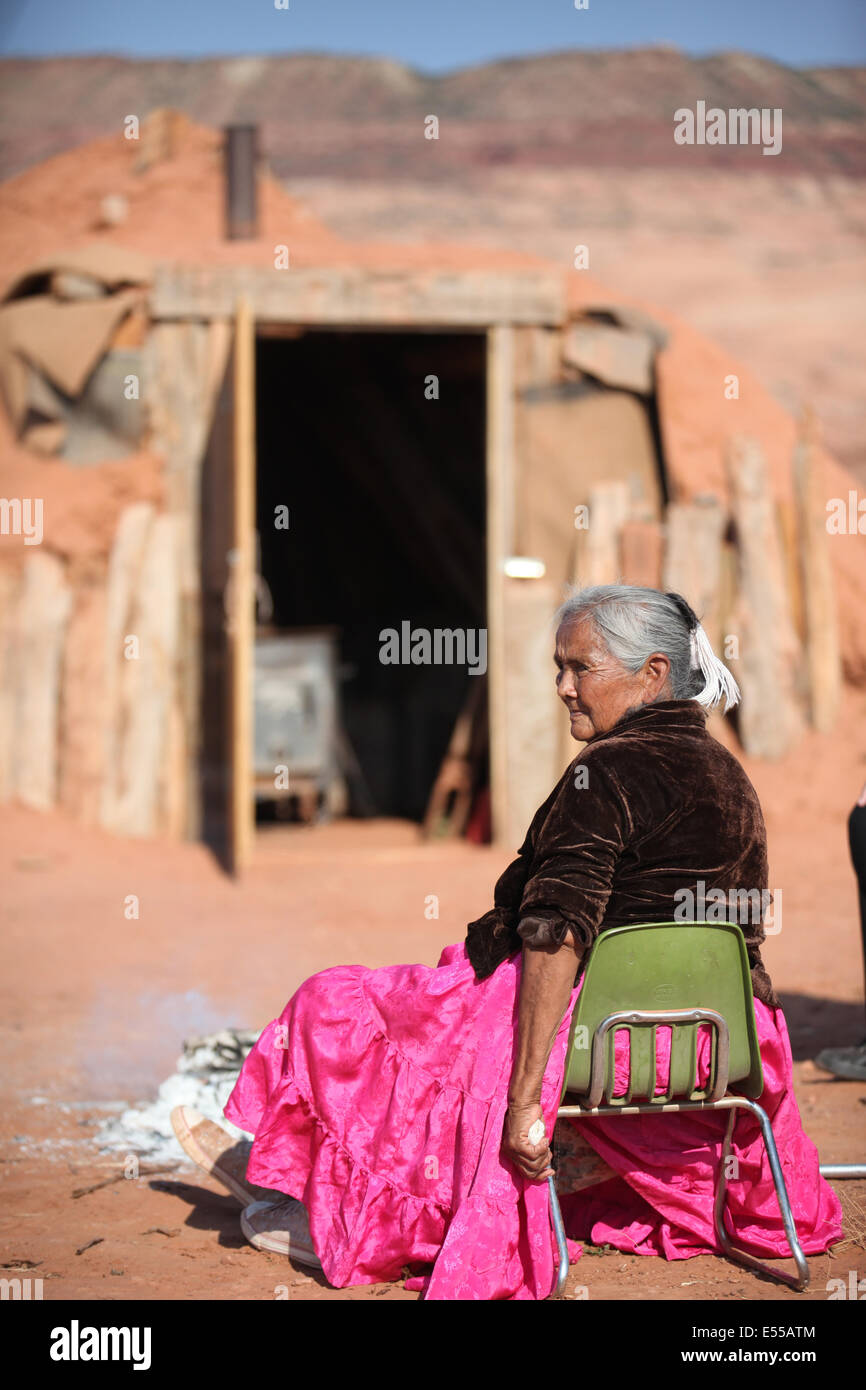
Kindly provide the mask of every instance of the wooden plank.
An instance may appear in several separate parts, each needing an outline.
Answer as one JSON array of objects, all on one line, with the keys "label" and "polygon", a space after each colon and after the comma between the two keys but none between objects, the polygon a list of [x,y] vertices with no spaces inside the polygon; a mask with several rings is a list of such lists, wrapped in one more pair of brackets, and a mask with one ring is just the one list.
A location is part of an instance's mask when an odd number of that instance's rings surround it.
[{"label": "wooden plank", "polygon": [[225,373],[232,332],[229,320],[209,322],[154,323],[148,336],[146,364],[148,375],[148,410],[151,427],[151,447],[165,458],[166,508],[171,512],[189,516],[193,554],[185,559],[182,577],[185,592],[190,592],[198,580],[196,558],[201,461],[213,421],[214,403]]},{"label": "wooden plank", "polygon": [[161,805],[173,696],[178,633],[178,529],[175,517],[165,514],[156,516],[147,531],[134,591],[127,636],[134,636],[138,643],[138,656],[124,657],[121,672],[121,703],[125,716],[120,733],[118,798],[115,810],[115,828],[127,835],[151,835],[166,827]]},{"label": "wooden plank", "polygon": [[621,531],[630,514],[631,494],[627,481],[619,480],[595,484],[589,492],[589,525],[587,530],[578,532],[577,565],[577,582],[581,586],[619,583],[621,575]]},{"label": "wooden plank", "polygon": [[661,588],[664,545],[661,523],[654,521],[630,520],[623,524],[621,535],[621,568],[623,583],[655,588]]},{"label": "wooden plank", "polygon": [[609,386],[649,396],[654,388],[655,343],[648,334],[601,323],[583,320],[569,325],[564,335],[563,354],[565,362]]},{"label": "wooden plank", "polygon": [[506,614],[504,562],[512,544],[511,520],[514,488],[514,459],[513,330],[505,323],[490,328],[487,336],[486,529],[489,731],[492,839],[496,843],[509,843],[508,729],[505,681],[505,648]]},{"label": "wooden plank", "polygon": [[[629,482],[617,481],[597,483],[589,489],[589,528],[574,531],[572,558],[573,570],[568,582],[578,588],[622,582],[622,558],[621,541],[623,529],[631,511],[632,497]],[[583,744],[572,739],[569,721],[559,712],[557,724],[556,772],[561,773],[582,749]]]},{"label": "wooden plank", "polygon": [[[173,683],[172,697],[168,712],[168,720],[158,796],[158,820],[160,829],[174,839],[186,838],[188,834],[187,804],[188,782],[188,747],[184,716],[184,692],[177,679]],[[180,647],[183,636],[181,606],[178,601],[178,659],[175,664],[177,673],[181,668]]]},{"label": "wooden plank", "polygon": [[810,721],[819,732],[828,733],[833,729],[839,710],[842,682],[839,629],[839,613],[829,549],[826,506],[827,491],[809,426],[794,449],[793,470],[796,504],[806,664]]},{"label": "wooden plank", "polygon": [[233,607],[229,628],[232,691],[231,704],[231,825],[232,829],[231,868],[237,874],[249,862],[254,832],[254,807],[252,773],[254,628],[255,624],[255,503],[256,499],[255,460],[255,322],[249,301],[242,297],[238,302],[235,323],[234,381],[234,499]]},{"label": "wooden plank", "polygon": [[208,696],[200,701],[199,764],[196,777],[202,838],[226,870],[231,867],[231,766],[229,740],[232,688],[229,627],[232,594],[230,560],[234,552],[234,347],[232,343],[225,375],[216,402],[214,425],[202,465],[201,567],[201,686]]},{"label": "wooden plank", "polygon": [[58,801],[62,808],[84,824],[98,824],[105,776],[105,731],[108,718],[105,637],[107,606],[106,574],[88,569],[75,585],[63,656],[61,717],[60,721]]},{"label": "wooden plank", "polygon": [[701,621],[716,654],[720,653],[721,629],[721,547],[726,518],[718,499],[711,496],[691,503],[672,503],[668,506],[666,520],[666,542],[663,572],[663,586],[665,590],[679,593],[688,601]]},{"label": "wooden plank", "polygon": [[423,272],[357,267],[298,268],[280,270],[250,265],[216,267],[161,264],[156,267],[150,301],[152,316],[158,320],[232,318],[238,298],[244,297],[256,322],[276,322],[421,326],[486,326],[505,323],[561,324],[565,317],[565,275],[545,270],[485,271],[428,270]]},{"label": "wooden plank", "polygon": [[56,802],[58,775],[58,736],[60,701],[60,678],[64,640],[71,603],[71,592],[66,582],[64,565],[58,558],[45,551],[37,551],[26,558],[18,600],[15,647],[16,700],[13,749],[15,793],[22,804],[37,809],[50,809]]},{"label": "wooden plank", "polygon": [[801,735],[804,723],[798,687],[803,655],[793,625],[784,573],[784,564],[774,503],[764,457],[757,442],[740,436],[732,441],[728,455],[733,515],[737,533],[738,595],[734,624],[740,650],[739,666],[734,668],[743,698],[738,713],[738,733],[744,749],[749,754],[771,758],[781,757]]},{"label": "wooden plank", "polygon": [[[632,491],[627,481],[598,482],[590,488],[588,496],[589,528],[574,531],[573,554],[573,570],[569,581],[577,588],[621,582],[623,561],[621,544],[623,531],[632,509]],[[557,726],[557,772],[561,773],[585,746],[571,737],[569,720],[559,713]]]},{"label": "wooden plank", "polygon": [[15,796],[15,719],[17,694],[16,651],[16,636],[19,592],[21,584],[21,574],[19,568],[4,564],[0,569],[0,804]]},{"label": "wooden plank", "polygon": [[558,382],[561,377],[562,331],[555,327],[539,327],[534,325],[517,327],[515,331],[515,388],[518,393],[526,389],[533,389],[548,386]]},{"label": "wooden plank", "polygon": [[122,831],[128,814],[123,781],[123,747],[126,728],[132,713],[128,703],[131,694],[129,682],[124,673],[128,663],[124,654],[124,638],[133,634],[133,609],[146,543],[155,518],[155,508],[149,502],[138,502],[129,506],[121,513],[109,558],[106,592],[104,639],[105,712],[103,766],[104,771],[99,814],[100,823],[108,830]]},{"label": "wooden plank", "polygon": [[486,696],[486,682],[482,676],[470,680],[468,693],[459,712],[448,746],[428,801],[422,828],[425,837],[462,836],[472,808],[472,793],[477,781],[477,765],[480,743],[486,742],[486,714],[484,707]]},{"label": "wooden plank", "polygon": [[[701,621],[716,654],[724,659],[724,605],[727,600],[723,588],[722,564],[723,538],[727,519],[719,501],[714,495],[708,494],[689,503],[670,503],[667,510],[665,555],[663,570],[663,589],[681,594],[689,602]],[[724,723],[724,713],[719,710],[710,711],[708,727],[715,737],[720,737],[720,725]],[[732,661],[729,665],[736,678],[738,664]]]},{"label": "wooden plank", "polygon": [[188,322],[154,323],[147,340],[147,385],[152,447],[165,458],[166,509],[178,519],[180,613],[176,701],[180,713],[172,718],[171,759],[178,785],[166,787],[167,824],[193,840],[201,835],[199,768],[202,749],[201,728],[202,611],[200,559],[201,480],[202,466],[214,420],[217,396],[225,376],[233,328],[227,319],[208,323]]},{"label": "wooden plank", "polygon": [[719,606],[720,620],[720,643],[717,654],[726,662],[737,679],[739,654],[734,655],[734,647],[728,652],[729,638],[736,636],[736,608],[738,600],[738,554],[736,544],[726,537],[722,542],[720,558]]},{"label": "wooden plank", "polygon": [[[557,763],[560,728],[567,718],[555,691],[554,638],[552,619],[558,601],[554,586],[543,580],[505,579],[507,621],[504,655],[508,739],[507,760],[508,795],[506,837],[508,844],[516,848],[522,843],[536,810],[549,794],[560,772]],[[574,758],[579,745],[572,744]]]},{"label": "wooden plank", "polygon": [[777,501],[777,516],[784,560],[785,577],[791,604],[792,618],[798,638],[805,647],[806,637],[806,630],[799,548],[799,530],[796,504],[792,500],[785,498]]}]

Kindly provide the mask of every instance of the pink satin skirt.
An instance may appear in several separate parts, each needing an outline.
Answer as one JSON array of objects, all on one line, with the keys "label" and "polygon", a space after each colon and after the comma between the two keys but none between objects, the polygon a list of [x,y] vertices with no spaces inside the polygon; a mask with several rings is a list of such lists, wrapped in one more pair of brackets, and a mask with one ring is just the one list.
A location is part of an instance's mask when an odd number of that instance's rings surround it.
[{"label": "pink satin skirt", "polygon": [[[247,1173],[251,1182],[295,1196],[304,1203],[325,1276],[334,1287],[405,1279],[429,1299],[539,1299],[549,1295],[555,1271],[546,1182],[527,1182],[499,1152],[516,1034],[521,957],[510,957],[485,981],[477,981],[462,943],[445,948],[437,966],[337,967],[312,976],[296,992],[278,1019],[267,1026],[247,1059],[224,1111],[228,1119],[255,1137]],[[713,1223],[714,1184],[727,1115],[721,1112],[581,1121],[579,1131],[618,1176],[562,1199],[572,1260],[579,1258],[581,1238],[637,1253],[678,1259],[718,1250]],[[783,1012],[754,1003],[766,1085],[760,1102],[772,1124],[801,1243],[806,1254],[819,1254],[841,1237],[841,1203],[819,1172],[818,1152],[803,1131],[792,1085],[791,1051]],[[755,1255],[784,1258],[789,1252],[758,1125],[746,1111],[737,1111],[727,1209],[734,1238]],[[549,1136],[559,1101],[571,1008],[556,1036],[543,1084],[542,1103]],[[627,1037],[618,1035],[617,1075],[625,1079]],[[705,1080],[707,1046],[703,1046],[699,1076]]]}]

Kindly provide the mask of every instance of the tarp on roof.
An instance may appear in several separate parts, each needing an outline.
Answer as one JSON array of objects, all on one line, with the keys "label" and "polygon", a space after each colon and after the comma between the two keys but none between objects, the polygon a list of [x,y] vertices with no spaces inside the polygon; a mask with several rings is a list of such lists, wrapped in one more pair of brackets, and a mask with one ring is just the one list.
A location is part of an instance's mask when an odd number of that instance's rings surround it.
[{"label": "tarp on roof", "polygon": [[[14,280],[0,306],[0,389],[17,436],[41,452],[57,452],[64,440],[62,397],[77,399],[108,349],[118,325],[145,294],[153,272],[150,260],[117,246],[93,245],[70,251],[62,250],[29,266]],[[63,276],[80,277],[81,298],[69,297],[76,290],[75,280],[59,280]]]},{"label": "tarp on roof", "polygon": [[57,274],[66,272],[90,277],[108,290],[112,290],[127,286],[151,284],[154,264],[149,257],[115,244],[101,242],[70,249],[62,249],[31,264],[10,283],[0,303],[38,293]]}]

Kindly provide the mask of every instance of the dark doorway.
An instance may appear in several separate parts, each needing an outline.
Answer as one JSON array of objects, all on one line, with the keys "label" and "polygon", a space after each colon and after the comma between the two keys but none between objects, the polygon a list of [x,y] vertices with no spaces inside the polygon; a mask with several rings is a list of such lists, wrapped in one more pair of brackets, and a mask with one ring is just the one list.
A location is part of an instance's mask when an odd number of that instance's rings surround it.
[{"label": "dark doorway", "polygon": [[[257,521],[260,545],[260,572],[271,594],[271,629],[337,628],[340,720],[360,775],[350,780],[349,813],[421,819],[456,721],[476,680],[463,664],[382,664],[380,633],[409,621],[413,629],[485,629],[485,335],[476,333],[313,331],[291,337],[260,336],[257,342]],[[280,506],[290,510],[287,530],[274,525]],[[425,398],[431,377],[438,378],[438,399]]]}]

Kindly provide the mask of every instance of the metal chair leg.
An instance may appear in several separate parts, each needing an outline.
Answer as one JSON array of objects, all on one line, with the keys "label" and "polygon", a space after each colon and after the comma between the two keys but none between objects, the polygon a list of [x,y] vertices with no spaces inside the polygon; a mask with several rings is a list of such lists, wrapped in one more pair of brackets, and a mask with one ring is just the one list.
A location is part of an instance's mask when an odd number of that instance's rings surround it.
[{"label": "metal chair leg", "polygon": [[764,1273],[801,1291],[808,1286],[810,1276],[809,1267],[799,1242],[771,1124],[765,1111],[753,1101],[737,1097],[737,1103],[750,1110],[759,1121],[774,1183],[778,1203],[788,1241],[798,1272],[796,1277],[783,1270],[774,1269],[733,1245],[724,1222],[725,1199],[727,1186],[726,1161],[730,1153],[736,1114],[736,1106],[731,1106],[721,1155],[714,1207],[715,1228],[719,1242],[725,1254],[740,1263]]},{"label": "metal chair leg", "polygon": [[551,1222],[556,1239],[558,1258],[558,1265],[553,1287],[549,1297],[554,1300],[561,1298],[564,1291],[569,1269],[569,1261],[565,1230],[558,1197],[555,1186],[555,1178],[549,1174],[547,1179],[548,1185]]}]

